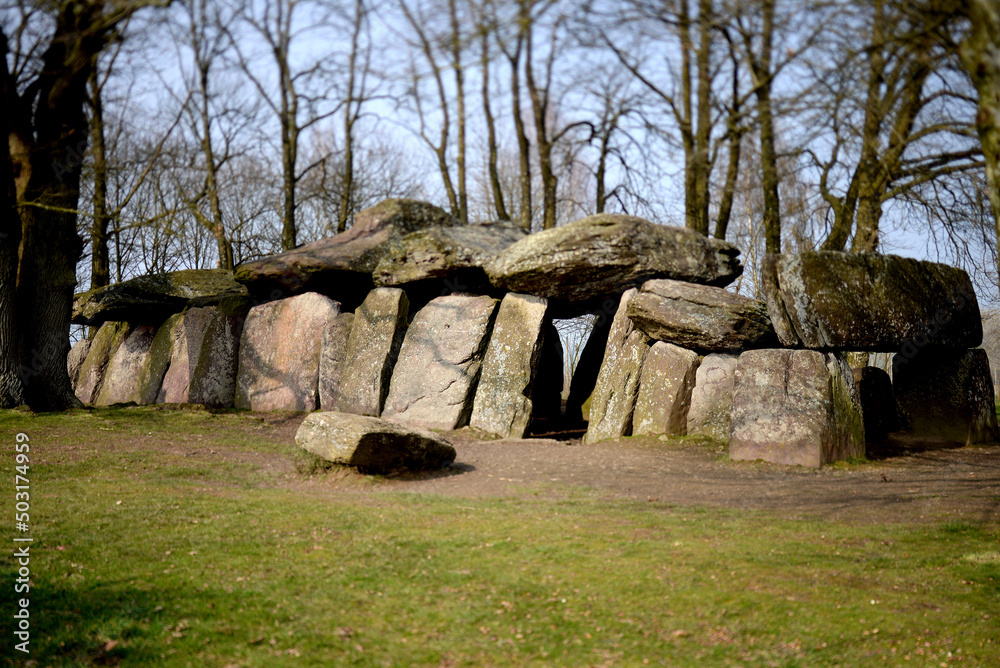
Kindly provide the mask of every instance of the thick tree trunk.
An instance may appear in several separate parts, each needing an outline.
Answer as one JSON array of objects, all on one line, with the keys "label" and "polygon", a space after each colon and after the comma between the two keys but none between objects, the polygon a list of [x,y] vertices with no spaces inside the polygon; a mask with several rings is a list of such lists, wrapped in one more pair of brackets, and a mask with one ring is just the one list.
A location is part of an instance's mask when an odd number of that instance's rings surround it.
[{"label": "thick tree trunk", "polygon": [[93,164],[93,217],[91,229],[91,278],[90,289],[104,287],[110,285],[110,270],[108,240],[109,217],[107,203],[107,192],[108,170],[106,151],[102,93],[95,60],[95,66],[89,78],[90,98],[92,113],[91,122],[91,153]]},{"label": "thick tree trunk", "polygon": [[775,142],[774,125],[770,94],[772,86],[771,57],[773,32],[774,0],[764,0],[763,5],[764,20],[762,34],[762,45],[759,60],[753,63],[757,103],[761,150],[763,201],[764,205],[763,220],[766,253],[781,253],[781,223],[780,219],[779,180]]},{"label": "thick tree trunk", "polygon": [[490,92],[489,31],[484,28],[481,35],[482,48],[481,59],[482,85],[481,91],[484,115],[487,128],[488,154],[488,174],[494,206],[498,219],[504,221],[510,221],[510,216],[506,209],[504,195],[499,176],[498,163],[498,152],[495,123],[490,102]]},{"label": "thick tree trunk", "polygon": [[[21,236],[21,223],[15,205],[16,197],[9,151],[5,146],[0,152],[0,175],[3,197],[0,207],[0,408],[10,408],[24,403],[23,385],[19,372],[20,350],[15,316],[16,306],[16,280],[18,264],[18,248]],[[6,58],[2,66],[6,69]]]},{"label": "thick tree trunk", "polygon": [[[995,232],[1000,245],[1000,7],[992,0],[968,0],[967,9],[973,30],[961,47],[962,63],[969,73],[979,95],[977,126],[985,159],[989,198],[995,222]],[[1000,254],[998,254],[998,272],[1000,272]]]}]

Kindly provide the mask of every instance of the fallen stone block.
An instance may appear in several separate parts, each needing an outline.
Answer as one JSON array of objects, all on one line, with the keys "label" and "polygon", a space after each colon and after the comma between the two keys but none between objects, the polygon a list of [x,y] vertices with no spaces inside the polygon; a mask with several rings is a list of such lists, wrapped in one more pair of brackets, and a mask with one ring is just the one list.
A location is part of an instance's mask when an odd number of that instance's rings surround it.
[{"label": "fallen stone block", "polygon": [[295,438],[297,445],[317,456],[337,464],[355,467],[366,473],[382,474],[405,470],[423,470],[440,469],[452,463],[456,456],[455,449],[447,440],[428,430],[405,426],[374,417],[334,412],[316,412],[307,416],[298,429]]}]

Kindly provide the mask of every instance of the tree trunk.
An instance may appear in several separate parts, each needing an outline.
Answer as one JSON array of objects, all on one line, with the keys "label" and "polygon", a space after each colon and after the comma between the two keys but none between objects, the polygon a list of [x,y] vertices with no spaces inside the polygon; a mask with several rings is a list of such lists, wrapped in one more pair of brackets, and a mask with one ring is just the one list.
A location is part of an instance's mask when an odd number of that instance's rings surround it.
[{"label": "tree trunk", "polygon": [[[15,313],[16,307],[16,282],[18,263],[18,248],[21,236],[21,222],[16,209],[16,195],[9,149],[5,147],[0,152],[0,178],[2,182],[3,201],[0,205],[0,408],[10,408],[24,403],[23,385],[19,372],[20,351]],[[6,60],[5,56],[2,65],[3,83],[7,83]],[[6,40],[4,39],[3,50],[6,57]],[[7,90],[3,97],[7,100]]]},{"label": "tree trunk", "polygon": [[520,58],[524,38],[523,33],[526,27],[522,26],[518,39],[514,56],[510,58],[511,71],[512,113],[518,142],[519,154],[519,160],[520,210],[519,215],[521,226],[525,232],[531,233],[532,221],[532,189],[530,167],[530,143],[527,136],[521,112],[520,67]]},{"label": "tree trunk", "polygon": [[[967,8],[972,28],[960,51],[963,63],[970,75],[979,95],[977,126],[985,159],[989,198],[995,222],[995,232],[1000,243],[1000,9],[993,0],[968,0]],[[998,270],[1000,270],[1000,254],[998,254]]]},{"label": "tree trunk", "polygon": [[108,240],[109,217],[107,203],[107,188],[108,172],[105,139],[102,92],[98,77],[96,58],[89,80],[91,111],[91,153],[93,164],[93,216],[91,230],[91,289],[108,286],[110,282],[110,270]]},{"label": "tree trunk", "polygon": [[462,44],[456,5],[456,0],[449,0],[448,7],[452,32],[451,36],[452,64],[456,89],[457,153],[456,157],[458,198],[458,217],[464,224],[468,224],[468,205],[466,163],[466,121],[464,87],[464,74],[461,59]]},{"label": "tree trunk", "polygon": [[482,46],[481,66],[482,72],[482,96],[484,115],[487,127],[488,155],[488,174],[495,208],[498,219],[504,221],[510,221],[510,216],[506,209],[503,189],[499,178],[498,161],[498,152],[495,123],[490,104],[489,78],[489,31],[484,27],[481,34]]},{"label": "tree trunk", "polygon": [[764,206],[763,219],[766,253],[781,253],[780,201],[778,188],[779,182],[773,117],[770,94],[772,86],[771,59],[775,0],[764,0],[762,9],[764,17],[762,33],[761,54],[751,64],[754,76],[755,92],[757,99],[758,116],[761,150],[763,202]]}]

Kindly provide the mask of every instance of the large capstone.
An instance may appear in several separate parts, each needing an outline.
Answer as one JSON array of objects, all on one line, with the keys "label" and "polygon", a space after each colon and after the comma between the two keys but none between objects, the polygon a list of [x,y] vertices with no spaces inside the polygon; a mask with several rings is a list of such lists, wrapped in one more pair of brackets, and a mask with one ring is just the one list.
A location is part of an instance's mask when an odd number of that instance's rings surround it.
[{"label": "large capstone", "polygon": [[476,391],[470,426],[503,437],[521,438],[526,434],[533,414],[533,392],[545,338],[547,299],[510,293],[502,300],[482,365],[481,377]]},{"label": "large capstone", "polygon": [[318,376],[320,352],[323,329],[330,315],[339,311],[338,303],[314,292],[302,295],[257,306],[251,309],[244,324],[240,344],[235,407],[244,409],[314,411],[318,405]]},{"label": "large capstone", "polygon": [[645,282],[628,303],[627,313],[638,329],[651,338],[703,353],[741,351],[754,348],[773,347],[779,343],[771,325],[766,305],[761,301],[750,299],[717,287],[692,284],[673,280],[659,279]]},{"label": "large capstone", "polygon": [[852,373],[844,358],[838,354],[807,350],[765,349],[745,352],[740,357],[736,368],[731,419],[730,457],[734,460],[762,460],[773,463],[816,467],[835,461],[863,457],[865,453],[865,435],[860,403]]},{"label": "large capstone", "polygon": [[296,433],[295,442],[305,450],[319,457],[340,465],[356,467],[365,473],[382,474],[405,470],[418,470],[439,469],[452,463],[457,455],[454,448],[447,440],[425,429],[405,426],[374,417],[334,412],[316,412],[306,417]]},{"label": "large capstone", "polygon": [[485,268],[494,285],[509,290],[548,298],[561,317],[574,316],[600,309],[606,299],[617,299],[626,290],[653,278],[668,278],[724,287],[742,273],[738,250],[732,244],[702,236],[689,229],[660,226],[640,218],[615,214],[597,214],[563,226],[531,235],[508,248]]},{"label": "large capstone", "polygon": [[75,295],[72,322],[79,324],[96,325],[109,321],[125,321],[135,324],[159,324],[171,315],[190,307],[215,305],[224,299],[247,295],[246,288],[234,280],[232,272],[220,269],[194,269],[143,276]]},{"label": "large capstone", "polygon": [[927,350],[911,358],[896,354],[893,359],[893,384],[896,400],[913,436],[939,438],[964,443],[978,443],[998,440],[994,389],[986,350],[979,349],[959,351]]},{"label": "large capstone", "polygon": [[633,420],[632,435],[664,434],[685,435],[687,431],[687,419],[693,387],[700,359],[695,352],[658,340],[649,350],[642,369]]},{"label": "large capstone", "polygon": [[697,370],[687,417],[687,434],[706,436],[717,440],[728,441],[730,434],[730,417],[732,406],[735,373],[738,356],[729,354],[712,354],[704,357]]},{"label": "large capstone", "polygon": [[498,301],[488,296],[449,295],[435,299],[417,313],[407,330],[392,377],[388,396],[382,416],[393,421],[447,430],[467,425],[472,409],[473,393],[478,382],[483,358],[494,322]]},{"label": "large capstone", "polygon": [[590,444],[603,440],[627,436],[632,433],[633,416],[642,367],[652,342],[641,332],[637,330],[626,314],[627,303],[637,290],[631,288],[622,296],[620,304],[612,322],[607,341],[604,358],[591,399],[588,428],[583,439],[584,444]]},{"label": "large capstone", "polygon": [[815,251],[794,255],[767,255],[762,265],[762,276],[767,306],[776,331],[783,345],[844,351],[898,352],[932,345],[966,349],[980,345],[982,338],[982,327],[978,302],[967,272],[946,265],[900,257],[827,251]]},{"label": "large capstone", "polygon": [[344,355],[344,361],[336,390],[330,385],[326,388],[331,391],[330,407],[342,412],[374,416],[381,415],[389,389],[392,375],[407,327],[409,304],[406,294],[399,288],[379,288],[371,291],[354,315]]},{"label": "large capstone", "polygon": [[427,203],[408,199],[390,199],[357,214],[352,228],[335,236],[319,240],[288,251],[238,266],[235,273],[236,280],[246,284],[253,294],[270,298],[313,291],[334,296],[349,309],[361,302],[373,286],[372,274],[403,236],[422,229],[458,225],[459,221],[437,207]]},{"label": "large capstone", "polygon": [[486,224],[428,228],[407,234],[391,245],[388,253],[374,270],[373,279],[378,286],[397,286],[430,282],[437,288],[440,295],[444,287],[447,292],[488,291],[490,284],[483,267],[509,246],[527,236],[521,228],[509,223],[498,222]]}]

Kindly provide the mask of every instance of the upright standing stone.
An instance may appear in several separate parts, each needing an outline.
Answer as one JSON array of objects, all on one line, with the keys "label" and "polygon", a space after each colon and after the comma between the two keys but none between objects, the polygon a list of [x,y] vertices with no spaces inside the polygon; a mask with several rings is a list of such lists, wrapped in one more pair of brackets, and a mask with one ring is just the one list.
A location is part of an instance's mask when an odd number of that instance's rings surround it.
[{"label": "upright standing stone", "polygon": [[319,388],[320,406],[324,409],[329,409],[340,404],[340,395],[341,378],[347,359],[347,349],[354,318],[354,313],[338,313],[329,319],[323,332],[319,374]]},{"label": "upright standing stone", "polygon": [[502,301],[482,365],[482,373],[475,396],[470,426],[503,437],[522,438],[527,431],[533,412],[532,395],[545,335],[547,299],[508,292]]},{"label": "upright standing stone", "polygon": [[642,367],[651,343],[647,336],[636,329],[626,314],[627,302],[637,290],[633,288],[624,293],[612,323],[602,364],[591,400],[589,425],[582,442],[589,444],[608,439],[631,435],[633,415]]},{"label": "upright standing stone", "polygon": [[75,390],[83,365],[90,350],[92,343],[91,339],[83,338],[73,344],[67,359],[67,369],[72,385]]},{"label": "upright standing stone", "polygon": [[964,443],[977,443],[998,440],[998,429],[995,408],[994,390],[986,352],[983,348],[963,351],[928,351],[910,359],[897,354],[893,359],[893,386],[901,413],[908,422],[910,431],[916,436],[936,437]]},{"label": "upright standing stone", "polygon": [[687,421],[687,434],[707,436],[717,440],[728,441],[730,436],[730,415],[732,407],[735,373],[738,356],[727,354],[713,354],[705,356],[697,370]]},{"label": "upright standing stone", "polygon": [[837,354],[808,350],[766,349],[745,352],[740,357],[736,369],[731,424],[730,457],[734,460],[762,460],[774,463],[815,467],[835,461],[861,457],[865,454],[864,428],[859,399],[851,371],[843,357]]},{"label": "upright standing stone", "polygon": [[571,379],[564,417],[568,423],[583,423],[582,409],[587,400],[592,396],[603,361],[608,339],[618,302],[608,299],[604,304],[602,310],[594,314],[593,324],[585,345],[579,356]]},{"label": "upright standing stone", "polygon": [[687,430],[687,417],[699,362],[699,357],[696,352],[658,340],[650,349],[643,364],[634,414],[632,434],[637,435],[660,434],[685,435]]},{"label": "upright standing stone", "polygon": [[80,370],[75,391],[76,395],[84,404],[91,405],[96,401],[104,381],[107,366],[112,356],[128,336],[131,330],[130,324],[123,322],[107,322],[98,329],[86,358]]},{"label": "upright standing stone", "polygon": [[241,335],[235,404],[237,408],[256,410],[281,410],[314,411],[318,403],[318,377],[320,348],[323,329],[331,313],[339,311],[338,304],[326,297],[315,293],[306,294],[257,306],[250,310]]},{"label": "upright standing stone", "polygon": [[418,312],[406,333],[392,379],[383,417],[390,420],[432,428],[455,429],[468,423],[472,407],[473,392],[479,379],[479,373],[492,327],[497,301],[491,297],[452,295],[436,298]]},{"label": "upright standing stone", "polygon": [[195,403],[217,408],[233,407],[237,381],[239,344],[245,317],[242,312],[230,312],[221,308],[207,307],[190,309],[184,313],[172,332],[173,345],[170,354],[170,365],[165,375],[157,401],[161,403]]},{"label": "upright standing stone", "polygon": [[156,329],[153,325],[142,325],[133,329],[127,338],[115,352],[107,366],[105,377],[100,393],[93,405],[104,406],[120,403],[133,402],[138,404],[153,403],[162,377],[162,372],[155,378],[151,378],[147,370],[152,361],[151,351]]},{"label": "upright standing stone", "polygon": [[339,399],[333,409],[341,412],[378,417],[382,412],[389,389],[392,374],[407,327],[409,304],[406,294],[400,288],[378,288],[371,291],[355,313],[346,349],[345,362],[340,379]]},{"label": "upright standing stone", "polygon": [[532,392],[532,420],[544,420],[549,421],[562,420],[562,394],[564,383],[564,357],[562,344],[558,330],[548,318],[543,331],[542,351]]}]

